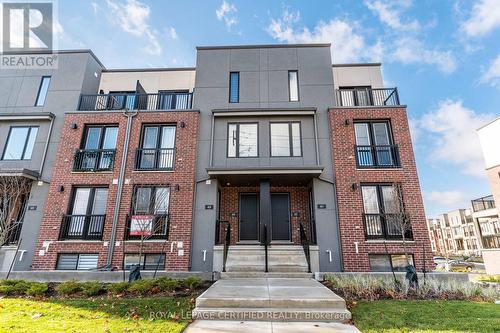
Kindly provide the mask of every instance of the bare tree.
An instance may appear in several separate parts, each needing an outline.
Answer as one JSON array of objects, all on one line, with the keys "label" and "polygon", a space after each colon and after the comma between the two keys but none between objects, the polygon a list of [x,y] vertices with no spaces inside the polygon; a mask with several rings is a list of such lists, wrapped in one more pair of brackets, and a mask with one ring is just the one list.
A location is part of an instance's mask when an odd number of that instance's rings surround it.
[{"label": "bare tree", "polygon": [[14,176],[0,176],[0,246],[8,242],[10,236],[18,227],[18,220],[22,220],[26,209],[25,205],[23,205],[23,200],[25,200],[29,194],[31,189],[32,182],[29,178]]},{"label": "bare tree", "polygon": [[170,188],[165,186],[160,186],[154,187],[150,186],[144,187],[137,187],[134,192],[133,203],[133,213],[130,217],[130,224],[127,231],[129,236],[138,237],[139,241],[139,251],[138,256],[140,265],[144,252],[145,242],[153,238],[167,238],[169,218],[168,210],[170,195]]}]

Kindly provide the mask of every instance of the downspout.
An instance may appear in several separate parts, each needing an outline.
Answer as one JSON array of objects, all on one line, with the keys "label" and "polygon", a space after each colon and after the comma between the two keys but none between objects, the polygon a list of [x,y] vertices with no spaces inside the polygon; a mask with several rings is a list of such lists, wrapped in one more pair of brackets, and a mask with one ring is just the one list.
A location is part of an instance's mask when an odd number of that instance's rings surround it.
[{"label": "downspout", "polygon": [[42,158],[39,170],[39,177],[41,180],[45,162],[49,144],[53,127],[54,120],[54,116],[52,116],[50,122],[48,133],[46,141]]},{"label": "downspout", "polygon": [[122,154],[120,169],[117,187],[117,191],[114,210],[113,217],[111,233],[111,237],[109,243],[107,259],[105,267],[108,269],[111,269],[113,255],[115,246],[116,238],[117,227],[119,218],[119,213],[121,202],[127,160],[130,137],[131,130],[133,117],[134,117],[138,114],[138,110],[134,112],[129,112],[126,109],[123,114],[127,119],[127,124]]},{"label": "downspout", "polygon": [[313,116],[314,126],[314,135],[316,150],[316,163],[319,167],[320,164],[319,149],[318,137],[317,122],[317,116],[316,111]]}]

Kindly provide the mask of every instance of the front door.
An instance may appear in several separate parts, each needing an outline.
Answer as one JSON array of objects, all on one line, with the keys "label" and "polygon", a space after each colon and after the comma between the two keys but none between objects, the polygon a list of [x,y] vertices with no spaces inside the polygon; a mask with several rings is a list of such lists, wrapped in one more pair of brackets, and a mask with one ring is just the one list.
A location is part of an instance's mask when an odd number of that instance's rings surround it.
[{"label": "front door", "polygon": [[285,241],[290,241],[290,215],[289,198],[289,194],[285,193],[273,193],[271,195],[272,231],[272,240]]},{"label": "front door", "polygon": [[258,241],[259,209],[259,198],[258,194],[254,193],[240,193],[240,211],[239,215],[240,219],[239,223],[239,241]]}]

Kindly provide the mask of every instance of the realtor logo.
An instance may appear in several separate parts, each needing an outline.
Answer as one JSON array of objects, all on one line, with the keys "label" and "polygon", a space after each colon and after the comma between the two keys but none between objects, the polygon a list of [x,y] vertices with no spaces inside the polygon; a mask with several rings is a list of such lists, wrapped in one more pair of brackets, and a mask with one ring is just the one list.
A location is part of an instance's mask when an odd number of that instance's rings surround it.
[{"label": "realtor logo", "polygon": [[[0,52],[2,52],[0,66],[21,69],[34,68],[32,69],[49,68],[55,68],[56,57],[52,52],[54,45],[54,1],[44,1],[18,2],[14,0],[8,1],[0,1],[2,13],[1,35],[2,39]],[[27,53],[31,53],[28,57]]]}]

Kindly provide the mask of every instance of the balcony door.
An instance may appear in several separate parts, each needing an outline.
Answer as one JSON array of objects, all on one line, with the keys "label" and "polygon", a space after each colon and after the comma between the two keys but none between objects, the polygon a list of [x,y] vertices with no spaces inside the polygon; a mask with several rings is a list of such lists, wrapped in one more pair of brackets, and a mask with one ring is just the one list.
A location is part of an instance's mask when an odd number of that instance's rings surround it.
[{"label": "balcony door", "polygon": [[88,126],[86,129],[82,150],[82,154],[79,169],[86,170],[102,170],[109,169],[113,162],[116,145],[118,131],[118,127],[114,126]]},{"label": "balcony door", "polygon": [[140,161],[139,164],[139,169],[172,169],[174,162],[175,135],[176,131],[176,127],[172,125],[149,125],[144,127],[143,134],[142,147],[139,154]]},{"label": "balcony door", "polygon": [[355,130],[358,164],[361,166],[393,166],[395,163],[393,156],[392,142],[390,133],[389,122],[361,122],[359,123],[355,123]]},{"label": "balcony door", "polygon": [[67,227],[67,238],[83,238],[101,235],[104,222],[104,217],[106,213],[106,209],[108,190],[107,188],[87,188],[81,187],[75,189],[74,192],[72,206],[70,210],[70,214],[69,224]]}]

